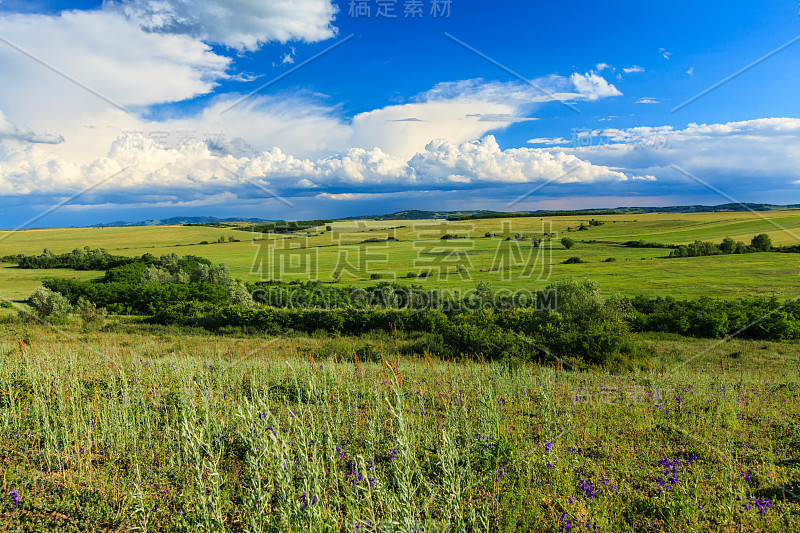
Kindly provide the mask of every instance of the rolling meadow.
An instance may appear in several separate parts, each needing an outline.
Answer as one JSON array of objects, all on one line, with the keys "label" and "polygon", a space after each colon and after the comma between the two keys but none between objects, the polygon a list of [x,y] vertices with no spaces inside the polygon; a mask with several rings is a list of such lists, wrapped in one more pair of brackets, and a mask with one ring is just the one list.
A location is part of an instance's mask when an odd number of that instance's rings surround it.
[{"label": "rolling meadow", "polygon": [[[797,307],[800,255],[786,250],[669,258],[675,246],[727,238],[749,244],[755,235],[768,234],[774,247],[798,245],[800,212],[571,216],[443,221],[340,221],[282,234],[255,233],[235,227],[190,226],[46,229],[10,232],[0,243],[0,331],[0,531],[439,531],[649,532],[654,531],[800,531],[800,311]],[[461,291],[485,306],[473,310],[464,299],[457,310],[397,309],[371,301],[367,309],[352,310],[348,293],[403,295],[405,289]],[[334,290],[344,300],[343,309],[321,309],[309,298],[299,310],[254,298],[258,291],[301,291],[305,296],[315,289]],[[19,254],[38,257],[45,248],[47,261],[93,254],[116,263],[103,269],[21,268]],[[560,292],[554,310],[490,299],[493,294],[552,289]],[[341,270],[343,256],[354,251],[373,260],[367,267]],[[271,245],[302,262],[287,263],[277,282]],[[106,314],[86,294],[107,302],[133,294],[152,299],[115,303]],[[419,276],[426,268],[445,264],[446,275]],[[37,289],[43,284],[66,288],[62,297]],[[523,257],[539,259],[527,276]]]}]

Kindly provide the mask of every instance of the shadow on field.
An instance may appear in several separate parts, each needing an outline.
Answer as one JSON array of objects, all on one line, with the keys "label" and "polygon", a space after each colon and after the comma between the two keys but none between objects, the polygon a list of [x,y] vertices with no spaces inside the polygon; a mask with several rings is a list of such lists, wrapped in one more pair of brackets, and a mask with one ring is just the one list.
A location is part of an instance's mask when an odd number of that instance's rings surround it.
[{"label": "shadow on field", "polygon": [[765,489],[761,489],[755,492],[755,496],[762,499],[766,498],[775,501],[779,501],[800,502],[800,480],[794,480],[785,485],[772,487]]}]

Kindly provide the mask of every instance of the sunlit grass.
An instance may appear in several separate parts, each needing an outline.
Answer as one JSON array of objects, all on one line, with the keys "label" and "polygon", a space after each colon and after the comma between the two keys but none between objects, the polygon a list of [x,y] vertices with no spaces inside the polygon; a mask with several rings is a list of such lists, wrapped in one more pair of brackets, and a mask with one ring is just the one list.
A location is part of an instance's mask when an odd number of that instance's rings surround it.
[{"label": "sunlit grass", "polygon": [[[397,357],[407,338],[384,335],[354,339],[291,335],[280,339],[219,337],[196,331],[111,324],[105,331],[6,323],[0,335],[0,456],[5,468],[0,485],[0,530],[300,531],[563,531],[570,522],[574,531],[626,531],[796,531],[800,525],[800,501],[795,495],[800,477],[800,391],[798,345],[735,340],[713,349],[713,343],[660,334],[640,337],[656,349],[648,371],[621,375],[572,372],[560,365],[505,368],[500,365]],[[383,364],[341,362],[368,341],[383,355]]]}]

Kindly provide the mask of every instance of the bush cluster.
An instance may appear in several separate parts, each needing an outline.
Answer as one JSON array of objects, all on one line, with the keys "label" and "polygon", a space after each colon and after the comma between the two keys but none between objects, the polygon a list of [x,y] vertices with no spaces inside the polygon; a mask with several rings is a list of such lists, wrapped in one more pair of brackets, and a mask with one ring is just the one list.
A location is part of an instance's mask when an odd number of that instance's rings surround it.
[{"label": "bush cluster", "polygon": [[639,296],[626,301],[634,311],[627,320],[633,331],[665,332],[704,338],[722,338],[738,332],[737,337],[753,339],[778,341],[800,339],[800,302],[794,301],[784,304],[774,297],[743,298],[732,300],[701,298],[697,300],[676,300],[671,297],[651,297]]},{"label": "bush cluster", "polygon": [[690,257],[705,256],[727,254],[740,254],[760,252],[769,252],[773,249],[770,237],[766,234],[760,234],[752,238],[750,246],[740,241],[738,242],[727,236],[720,244],[704,241],[697,241],[688,245],[679,245],[670,253],[669,257]]}]

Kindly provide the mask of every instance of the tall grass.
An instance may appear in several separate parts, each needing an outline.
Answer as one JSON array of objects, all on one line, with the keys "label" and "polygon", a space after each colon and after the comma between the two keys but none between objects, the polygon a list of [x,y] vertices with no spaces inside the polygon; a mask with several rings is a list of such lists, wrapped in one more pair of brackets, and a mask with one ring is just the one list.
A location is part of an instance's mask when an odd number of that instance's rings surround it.
[{"label": "tall grass", "polygon": [[572,372],[556,367],[523,366],[513,371],[496,364],[395,358],[387,347],[382,363],[344,362],[338,354],[357,350],[354,339],[331,339],[330,357],[315,359],[306,355],[319,338],[288,338],[251,358],[259,340],[183,335],[163,331],[72,333],[92,347],[39,326],[9,325],[0,335],[0,491],[1,530],[276,531],[670,531],[796,531],[800,526],[800,396],[797,346],[736,341],[681,367],[673,364],[702,351],[706,344],[677,337],[647,338],[663,356],[649,371],[619,375]]}]

